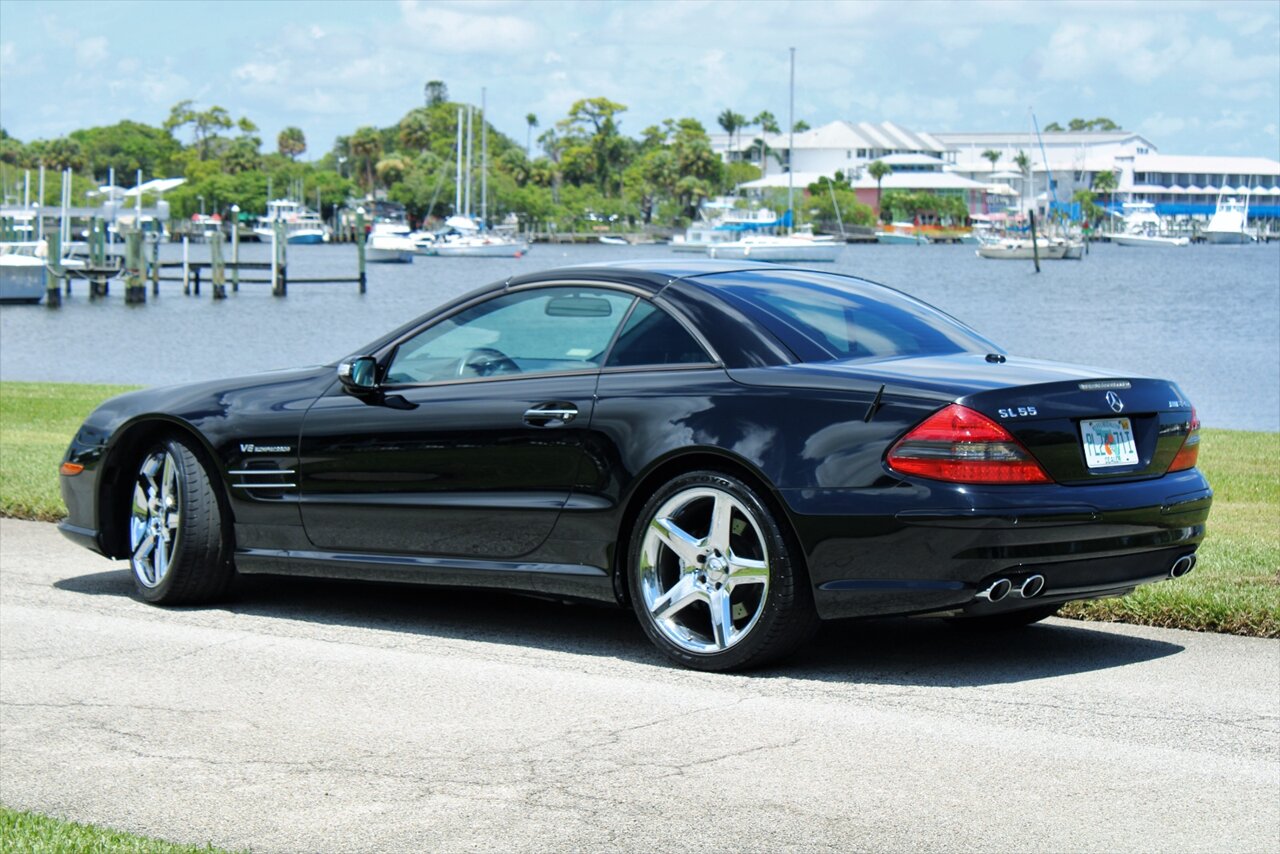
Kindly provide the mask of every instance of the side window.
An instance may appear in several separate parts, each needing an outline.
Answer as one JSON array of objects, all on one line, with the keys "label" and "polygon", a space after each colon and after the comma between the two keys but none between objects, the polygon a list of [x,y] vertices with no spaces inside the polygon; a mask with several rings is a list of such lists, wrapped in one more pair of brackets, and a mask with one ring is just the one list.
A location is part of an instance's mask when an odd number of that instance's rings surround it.
[{"label": "side window", "polygon": [[598,368],[609,343],[634,297],[605,289],[563,286],[516,292],[497,297],[458,313],[399,344],[384,377],[387,383],[419,383],[502,375],[541,373]]},{"label": "side window", "polygon": [[670,315],[648,302],[640,301],[636,305],[608,357],[607,367],[709,363],[713,361],[692,336]]}]

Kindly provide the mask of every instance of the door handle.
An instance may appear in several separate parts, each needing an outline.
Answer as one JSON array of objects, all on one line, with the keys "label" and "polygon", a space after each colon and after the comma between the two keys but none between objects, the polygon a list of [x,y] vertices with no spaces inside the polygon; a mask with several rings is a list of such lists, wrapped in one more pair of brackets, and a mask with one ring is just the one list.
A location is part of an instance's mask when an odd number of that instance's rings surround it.
[{"label": "door handle", "polygon": [[579,413],[578,409],[572,405],[556,404],[546,404],[525,410],[523,421],[531,426],[556,426],[553,422],[568,423],[574,420]]}]

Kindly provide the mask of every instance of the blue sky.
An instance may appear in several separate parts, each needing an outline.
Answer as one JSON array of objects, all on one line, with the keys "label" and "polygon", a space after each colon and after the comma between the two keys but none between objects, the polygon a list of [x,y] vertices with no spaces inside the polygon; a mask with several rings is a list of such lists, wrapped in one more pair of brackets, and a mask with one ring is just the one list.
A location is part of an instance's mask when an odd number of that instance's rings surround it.
[{"label": "blue sky", "polygon": [[54,138],[74,129],[129,119],[159,124],[179,99],[220,105],[259,124],[268,148],[284,125],[303,128],[313,158],[360,124],[389,125],[422,101],[423,82],[442,78],[454,99],[479,103],[481,86],[487,87],[490,120],[501,130],[523,142],[526,113],[534,112],[544,128],[564,116],[574,99],[600,95],[629,106],[621,127],[631,136],[666,117],[693,116],[715,131],[717,115],[727,106],[750,117],[766,109],[786,121],[788,46],[797,49],[796,117],[816,126],[834,119],[889,121],[918,131],[1023,130],[1031,106],[1041,123],[1104,115],[1145,134],[1167,154],[1241,154],[1280,158],[1280,1],[1198,2],[655,2],[425,2],[276,2],[0,1],[0,125],[19,139]]}]

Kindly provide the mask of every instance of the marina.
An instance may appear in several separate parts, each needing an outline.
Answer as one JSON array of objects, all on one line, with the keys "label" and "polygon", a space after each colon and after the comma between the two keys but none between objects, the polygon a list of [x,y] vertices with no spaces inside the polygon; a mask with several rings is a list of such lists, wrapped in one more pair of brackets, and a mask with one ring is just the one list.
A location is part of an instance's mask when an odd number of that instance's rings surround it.
[{"label": "marina", "polygon": [[[1028,262],[992,264],[974,256],[972,246],[850,246],[822,269],[876,280],[924,299],[968,323],[1015,354],[1070,361],[1091,352],[1090,361],[1128,375],[1174,375],[1209,426],[1256,430],[1280,429],[1280,245],[1196,246],[1175,253],[1145,252],[1096,243],[1084,263],[1046,264],[1038,277]],[[30,305],[0,305],[0,379],[157,385],[336,360],[396,325],[481,284],[546,267],[654,257],[680,258],[669,247],[590,244],[536,247],[524,258],[480,258],[468,263],[395,264],[370,267],[366,294],[349,284],[304,283],[354,269],[356,248],[343,243],[298,248],[289,254],[291,299],[272,298],[270,287],[244,285],[223,300],[183,295],[179,282],[163,282],[145,306],[127,305],[119,291],[95,301],[79,290],[57,312]],[[244,262],[270,264],[270,245],[246,244],[240,249]],[[135,344],[140,335],[158,352],[183,354],[169,359],[140,358]],[[181,263],[181,245],[161,245],[161,264]]]}]

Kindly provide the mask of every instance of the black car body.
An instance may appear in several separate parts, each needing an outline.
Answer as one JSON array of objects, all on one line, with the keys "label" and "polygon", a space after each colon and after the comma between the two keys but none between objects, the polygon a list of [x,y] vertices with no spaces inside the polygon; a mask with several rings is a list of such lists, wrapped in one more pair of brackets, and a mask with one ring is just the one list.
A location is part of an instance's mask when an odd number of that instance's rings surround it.
[{"label": "black car body", "polygon": [[[822,618],[916,614],[1033,619],[1070,600],[1116,595],[1191,569],[1213,495],[1194,463],[1198,424],[1177,384],[1010,356],[952,318],[891,289],[857,279],[765,265],[665,261],[552,270],[513,278],[465,295],[373,343],[356,358],[332,365],[129,393],[105,402],[88,418],[67,451],[61,487],[70,514],[61,530],[102,555],[127,559],[158,518],[159,488],[141,511],[153,481],[137,480],[139,460],[164,437],[180,438],[208,477],[223,540],[218,565],[245,573],[293,574],[499,588],[627,604],[634,599],[638,544],[666,487],[691,472],[724,475],[732,484],[734,536],[754,532],[762,562],[785,554],[799,605]],[[531,306],[535,294],[543,307],[530,324],[595,324],[613,337],[548,358],[511,358],[483,341],[445,366],[431,343],[476,332],[465,318],[496,316],[493,300]],[[762,661],[796,644],[815,622],[804,618],[750,656],[729,657],[708,633],[679,624],[675,657],[696,667],[735,667]],[[1133,431],[1130,463],[1088,465],[1081,429],[1109,418]],[[1027,482],[956,482],[932,477],[936,457],[962,468],[981,455],[1003,479],[1003,464],[1039,469]],[[986,424],[966,439],[912,434],[931,417],[952,414]],[[674,561],[675,576],[719,563],[712,548]],[[675,583],[654,569],[655,600]],[[727,615],[728,636],[747,624]],[[712,584],[699,601],[717,602]],[[772,613],[758,601],[754,619]]]}]

